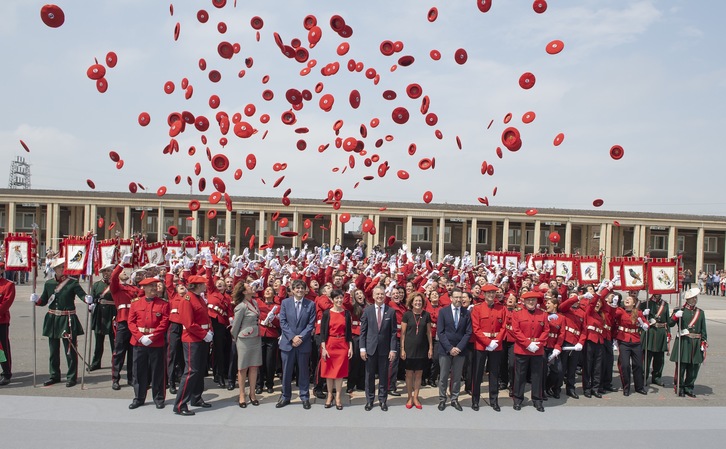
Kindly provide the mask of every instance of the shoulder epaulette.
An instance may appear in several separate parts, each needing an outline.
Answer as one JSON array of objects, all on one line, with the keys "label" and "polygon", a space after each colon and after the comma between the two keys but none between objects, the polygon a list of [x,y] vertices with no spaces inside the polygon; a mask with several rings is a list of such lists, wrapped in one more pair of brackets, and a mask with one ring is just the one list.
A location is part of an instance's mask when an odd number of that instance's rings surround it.
[{"label": "shoulder epaulette", "polygon": [[138,297],[136,297],[129,302],[132,303],[133,303],[139,300],[140,298]]},{"label": "shoulder epaulette", "polygon": [[190,297],[188,294],[184,296],[184,300],[190,301]]}]

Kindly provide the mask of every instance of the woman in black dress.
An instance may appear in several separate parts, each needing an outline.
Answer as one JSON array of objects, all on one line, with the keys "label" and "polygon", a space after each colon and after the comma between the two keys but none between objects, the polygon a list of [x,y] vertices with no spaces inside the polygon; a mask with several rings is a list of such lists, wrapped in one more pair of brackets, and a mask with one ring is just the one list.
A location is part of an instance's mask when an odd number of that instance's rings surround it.
[{"label": "woman in black dress", "polygon": [[431,328],[431,316],[424,310],[425,300],[423,293],[419,292],[414,292],[407,298],[406,303],[408,310],[403,315],[401,323],[401,360],[405,360],[406,376],[406,382],[408,397],[406,408],[410,409],[414,406],[418,409],[423,409],[418,396],[421,385],[423,370],[433,355],[433,346]]}]

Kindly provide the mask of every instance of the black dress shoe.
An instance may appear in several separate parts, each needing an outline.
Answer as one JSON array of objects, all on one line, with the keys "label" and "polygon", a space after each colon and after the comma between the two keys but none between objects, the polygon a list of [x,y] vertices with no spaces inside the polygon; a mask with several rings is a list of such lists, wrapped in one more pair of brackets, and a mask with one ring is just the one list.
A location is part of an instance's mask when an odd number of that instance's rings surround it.
[{"label": "black dress shoe", "polygon": [[490,405],[493,410],[497,412],[500,412],[501,410],[500,405],[499,407],[498,401],[494,400],[496,401],[490,401]]},{"label": "black dress shoe", "polygon": [[679,392],[678,395],[680,397],[685,397],[685,393],[683,392]]},{"label": "black dress shoe", "polygon": [[234,390],[235,386],[235,383],[231,381],[229,383],[228,381],[227,387],[226,387],[228,391],[230,391]]},{"label": "black dress shoe", "polygon": [[157,409],[161,409],[165,408],[165,404],[163,403],[159,403],[155,404],[155,405]]},{"label": "black dress shoe", "polygon": [[259,406],[260,404],[259,400],[257,399],[252,400],[251,398],[250,403],[251,405],[255,406]]},{"label": "black dress shoe", "polygon": [[[116,391],[120,390],[121,388],[117,380],[112,383],[112,389]],[[177,393],[175,391],[171,393],[173,394]]]},{"label": "black dress shoe", "polygon": [[513,406],[513,409],[516,411],[520,411],[522,407],[521,404],[516,404],[516,402]]},{"label": "black dress shoe", "polygon": [[617,392],[618,390],[619,389],[612,386],[607,386],[602,389],[608,392]]},{"label": "black dress shoe", "polygon": [[389,395],[397,397],[401,396],[401,393],[397,391],[392,390],[388,392]]},{"label": "black dress shoe", "polygon": [[587,391],[584,391],[583,395],[587,398],[592,398],[592,394],[589,390],[585,390]]},{"label": "black dress shoe", "polygon": [[541,404],[539,404],[535,406],[535,407],[538,412],[544,412],[545,410],[544,406]]},{"label": "black dress shoe", "polygon": [[143,403],[135,399],[134,399],[131,404],[129,404],[128,408],[133,410],[143,405]]},{"label": "black dress shoe", "polygon": [[692,398],[696,398],[697,397],[694,393],[690,392],[684,392],[684,394],[688,397]]},{"label": "black dress shoe", "polygon": [[211,408],[212,406],[211,404],[206,402],[202,400],[202,401],[197,402],[195,403],[191,403],[192,406],[206,408]]},{"label": "black dress shoe", "polygon": [[276,403],[275,407],[278,408],[282,408],[290,404],[290,400],[288,399],[281,399]]},{"label": "black dress shoe", "polygon": [[373,404],[371,402],[367,402],[364,408],[366,412],[367,411],[371,411],[373,407]]},{"label": "black dress shoe", "polygon": [[573,390],[570,390],[566,392],[566,394],[567,396],[572,398],[575,399],[579,399],[579,397],[577,393]]},{"label": "black dress shoe", "polygon": [[455,401],[451,401],[451,406],[456,409],[456,410],[461,411],[463,410],[458,400],[453,400]]},{"label": "black dress shoe", "polygon": [[101,369],[101,366],[99,365],[94,365],[96,366],[91,366],[88,368],[88,372],[92,372]]},{"label": "black dress shoe", "polygon": [[192,411],[189,410],[185,408],[180,410],[175,410],[174,413],[178,415],[187,416],[194,416],[196,412]]},{"label": "black dress shoe", "polygon": [[623,390],[623,395],[627,397],[628,396],[630,395],[630,391],[628,390]]},{"label": "black dress shoe", "polygon": [[479,411],[480,407],[478,403],[472,403],[471,408],[475,411]]},{"label": "black dress shoe", "polygon": [[446,405],[445,401],[440,401],[438,406],[438,410],[442,411],[445,410],[446,406]]},{"label": "black dress shoe", "polygon": [[386,403],[384,402],[380,404],[380,406],[381,410],[385,412],[388,411],[388,407]]},{"label": "black dress shoe", "polygon": [[2,376],[1,378],[0,376],[0,386],[8,385],[10,383],[10,379],[6,377]]},{"label": "black dress shoe", "polygon": [[302,403],[303,407],[305,410],[309,410],[311,407],[310,401],[308,400],[303,400]]},{"label": "black dress shoe", "polygon": [[602,394],[598,391],[593,391],[592,393],[592,397],[593,396],[597,398],[602,398]]},{"label": "black dress shoe", "polygon": [[636,389],[635,392],[642,395],[647,395],[647,391],[644,389]]},{"label": "black dress shoe", "polygon": [[77,383],[77,381],[72,379],[73,380],[68,380],[65,385],[67,387],[72,387],[76,385]]},{"label": "black dress shoe", "polygon": [[274,392],[274,388],[273,387],[269,387],[266,389],[266,393],[270,393],[270,394]]},{"label": "black dress shoe", "polygon": [[322,392],[324,391],[316,390],[314,393],[315,397],[319,399],[325,399],[326,397],[326,393]]},{"label": "black dress shoe", "polygon": [[49,386],[60,382],[60,379],[49,379],[43,383],[43,386]]},{"label": "black dress shoe", "polygon": [[255,394],[261,394],[263,391],[261,387],[257,387],[255,390]]}]

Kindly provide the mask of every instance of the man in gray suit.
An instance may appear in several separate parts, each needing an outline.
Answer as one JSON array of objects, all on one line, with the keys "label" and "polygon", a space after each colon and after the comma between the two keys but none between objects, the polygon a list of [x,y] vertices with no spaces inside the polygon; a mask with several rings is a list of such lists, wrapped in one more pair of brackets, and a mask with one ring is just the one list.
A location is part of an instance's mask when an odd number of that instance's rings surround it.
[{"label": "man in gray suit", "polygon": [[467,309],[461,306],[462,298],[462,289],[454,288],[450,293],[451,306],[443,308],[438,312],[437,331],[439,350],[440,379],[439,384],[439,401],[438,409],[442,411],[446,408],[447,391],[449,384],[449,375],[451,375],[451,406],[458,410],[463,411],[458,399],[460,390],[466,347],[472,332],[471,318]]},{"label": "man in gray suit", "polygon": [[291,395],[292,373],[297,364],[297,376],[299,387],[299,396],[305,410],[310,409],[309,392],[309,360],[312,347],[312,335],[315,323],[315,306],[313,302],[304,298],[307,288],[305,282],[301,280],[293,280],[291,287],[293,296],[283,300],[280,309],[279,319],[281,328],[281,335],[279,346],[281,353],[283,369],[282,386],[282,395],[275,408],[283,408],[291,402]]},{"label": "man in gray suit", "polygon": [[374,402],[375,375],[377,372],[379,380],[378,395],[381,410],[388,411],[387,402],[389,370],[389,365],[396,356],[395,346],[396,338],[396,318],[394,309],[385,306],[385,289],[379,286],[373,289],[373,296],[375,303],[366,307],[361,315],[360,336],[360,356],[365,361],[366,375],[365,385],[366,393],[366,400],[365,411],[371,411]]}]

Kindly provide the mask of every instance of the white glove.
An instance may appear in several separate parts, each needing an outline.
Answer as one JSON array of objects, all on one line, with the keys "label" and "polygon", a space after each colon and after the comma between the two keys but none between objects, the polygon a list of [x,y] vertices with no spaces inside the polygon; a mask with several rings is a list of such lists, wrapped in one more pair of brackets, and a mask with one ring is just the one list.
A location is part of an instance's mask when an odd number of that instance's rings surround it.
[{"label": "white glove", "polygon": [[265,259],[268,261],[272,260],[274,257],[274,255],[271,249],[269,248],[266,249]]},{"label": "white glove", "polygon": [[614,284],[619,282],[621,278],[620,279],[620,274],[616,274],[616,275],[612,280],[611,282]]},{"label": "white glove", "polygon": [[607,285],[607,289],[612,291],[614,288],[614,283],[613,281],[609,281]]},{"label": "white glove", "polygon": [[171,251],[167,251],[167,253],[165,255],[165,260],[167,263],[172,259],[172,255]]},{"label": "white glove", "polygon": [[96,304],[92,304],[94,303],[88,305],[88,310],[91,314],[93,312],[96,306]]},{"label": "white glove", "polygon": [[534,353],[538,351],[539,347],[538,343],[534,342],[531,342],[527,347],[526,349],[531,352]]},{"label": "white glove", "polygon": [[589,300],[590,298],[591,300],[594,296],[590,293],[588,292],[584,294],[583,297]]},{"label": "white glove", "polygon": [[208,343],[211,342],[212,342],[214,333],[210,330],[209,330],[203,340]]},{"label": "white glove", "polygon": [[552,321],[557,319],[558,317],[559,316],[555,313],[552,313],[548,315],[548,321]]},{"label": "white glove", "polygon": [[32,293],[30,296],[30,301],[37,304],[38,302],[39,304],[40,299],[39,295],[35,294],[37,293]]},{"label": "white glove", "polygon": [[131,263],[132,255],[131,253],[127,253],[123,255],[121,262],[123,265],[127,265]]},{"label": "white glove", "polygon": [[554,349],[552,353],[552,356],[556,358],[557,357],[561,354],[561,351],[557,349]]},{"label": "white glove", "polygon": [[644,330],[648,330],[649,326],[647,322],[646,324],[641,318],[638,318],[638,323],[640,327]]},{"label": "white glove", "polygon": [[613,351],[615,352],[619,351],[619,345],[618,341],[613,341]]},{"label": "white glove", "polygon": [[205,260],[205,265],[207,268],[211,268],[213,264],[213,257],[211,253],[212,252],[205,252],[203,255],[203,256]]},{"label": "white glove", "polygon": [[149,346],[152,342],[151,338],[147,335],[143,335],[139,340],[139,342],[143,344],[145,346]]},{"label": "white glove", "polygon": [[497,340],[495,339],[496,340],[492,340],[488,346],[486,348],[487,351],[494,351],[499,345]]},{"label": "white glove", "polygon": [[194,260],[187,259],[184,264],[184,268],[187,270],[191,270],[194,266],[195,264]]},{"label": "white glove", "polygon": [[348,292],[350,294],[352,294],[356,287],[355,283],[351,282],[349,285]]},{"label": "white glove", "polygon": [[642,313],[643,313],[643,315],[647,317],[650,313],[650,309],[646,309],[648,308],[644,309]]},{"label": "white glove", "polygon": [[85,301],[88,305],[93,304],[94,300],[92,295],[85,295]]},{"label": "white glove", "polygon": [[297,253],[297,249],[295,248],[291,248],[289,254],[290,252],[290,258],[295,258],[295,257]]},{"label": "white glove", "polygon": [[577,353],[578,352],[582,351],[583,347],[584,346],[580,343],[578,343],[574,345],[574,349]]},{"label": "white glove", "polygon": [[683,315],[683,311],[681,310],[679,310],[675,312],[674,316],[677,318],[681,318]]}]

